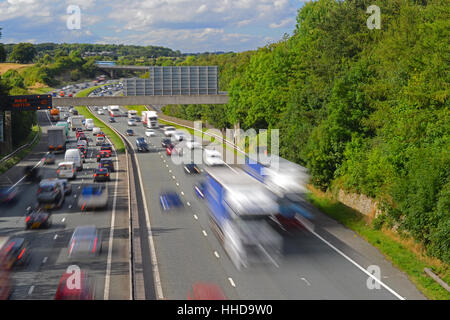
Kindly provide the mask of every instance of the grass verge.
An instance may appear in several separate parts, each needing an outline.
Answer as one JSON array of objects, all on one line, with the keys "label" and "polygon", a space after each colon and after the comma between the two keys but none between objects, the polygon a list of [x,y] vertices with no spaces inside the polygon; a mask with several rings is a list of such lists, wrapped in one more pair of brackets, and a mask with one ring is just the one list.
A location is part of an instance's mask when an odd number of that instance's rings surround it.
[{"label": "grass verge", "polygon": [[438,263],[431,265],[429,259],[423,256],[420,256],[415,253],[403,243],[394,238],[392,234],[383,230],[375,230],[365,216],[358,212],[333,199],[329,196],[316,190],[312,190],[313,192],[308,194],[308,199],[319,209],[331,217],[357,233],[364,239],[377,248],[396,267],[407,274],[409,278],[416,286],[427,298],[435,300],[450,300],[450,293],[423,272],[425,267],[431,267],[437,273],[439,273],[441,278],[448,283],[450,277],[448,267]]},{"label": "grass verge", "polygon": [[[107,126],[100,120],[85,106],[76,106],[75,109],[78,110],[79,114],[85,116],[85,119],[92,118],[96,127],[98,127],[106,134],[113,144],[115,148],[118,153],[125,153],[125,146],[123,142],[119,136],[111,129]],[[85,97],[87,96],[98,87],[102,87],[103,85],[93,87],[79,92],[76,96],[79,97]]]},{"label": "grass verge", "polygon": [[27,138],[24,144],[28,143],[32,141],[37,134],[39,136],[38,137],[32,145],[22,150],[9,159],[0,164],[0,174],[2,174],[18,163],[28,154],[29,154],[34,147],[36,145],[39,143],[41,136],[41,129],[39,126],[35,125]]}]

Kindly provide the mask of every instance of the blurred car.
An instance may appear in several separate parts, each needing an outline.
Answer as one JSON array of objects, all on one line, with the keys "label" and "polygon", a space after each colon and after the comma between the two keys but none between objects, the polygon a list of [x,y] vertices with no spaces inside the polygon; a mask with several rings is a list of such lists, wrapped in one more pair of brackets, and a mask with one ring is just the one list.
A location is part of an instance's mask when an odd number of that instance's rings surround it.
[{"label": "blurred car", "polygon": [[59,178],[73,179],[76,178],[76,172],[75,163],[72,161],[68,161],[66,162],[62,162],[58,164],[57,175],[58,179]]},{"label": "blurred car", "polygon": [[98,111],[100,109],[96,106],[94,106],[93,109],[94,111]]},{"label": "blurred car", "polygon": [[82,257],[90,257],[99,255],[101,253],[102,245],[102,241],[99,233],[97,229],[93,224],[89,226],[80,226],[75,229],[72,235],[71,239],[69,243],[69,250],[68,254],[69,258]]},{"label": "blurred car", "polygon": [[7,204],[11,203],[15,201],[18,193],[18,190],[16,186],[3,186],[1,187],[0,188],[0,204]]},{"label": "blurred car", "polygon": [[111,157],[111,153],[109,151],[105,150],[102,150],[98,151],[96,158],[97,156],[97,162],[101,162],[99,161],[104,158],[109,158]]},{"label": "blurred car", "polygon": [[50,228],[52,224],[51,214],[50,213],[45,211],[41,208],[37,207],[29,210],[25,219],[25,229],[33,229],[46,228]]},{"label": "blurred car", "polygon": [[99,185],[89,185],[83,187],[80,195],[78,199],[78,206],[83,210],[101,208],[106,208],[108,203],[108,190],[105,186]]},{"label": "blurred car", "polygon": [[172,137],[171,135],[173,141],[177,142],[182,141],[185,139],[185,135],[184,132],[180,131],[175,131],[172,135]]},{"label": "blurred car", "polygon": [[140,137],[136,139],[136,147],[138,152],[145,152],[149,151],[149,147],[147,141],[142,137]]},{"label": "blurred car", "polygon": [[139,116],[135,116],[131,119],[135,120],[135,122],[141,122],[141,118]]},{"label": "blurred car", "polygon": [[101,110],[101,109],[97,111],[98,115],[104,115],[105,114],[104,110]]},{"label": "blurred car", "polygon": [[108,107],[107,106],[103,106],[102,110],[103,109],[104,110],[108,110]]},{"label": "blurred car", "polygon": [[50,153],[46,155],[43,159],[43,163],[46,164],[54,164],[55,162],[55,155],[52,153]]},{"label": "blurred car", "polygon": [[114,172],[115,171],[114,167],[114,163],[113,163],[112,159],[106,158],[101,158],[99,162],[99,164],[98,168],[105,168],[109,170],[110,172]]},{"label": "blurred car", "polygon": [[110,117],[109,120],[110,123],[116,123],[116,121],[114,117]]},{"label": "blurred car", "polygon": [[218,285],[211,283],[195,283],[191,288],[186,299],[191,300],[227,300],[227,298]]},{"label": "blurred car", "polygon": [[202,148],[202,144],[192,137],[186,141],[186,147],[189,149],[200,149]]},{"label": "blurred car", "polygon": [[198,174],[200,173],[200,169],[198,167],[195,163],[189,163],[184,165],[184,169],[185,173],[190,174]]},{"label": "blurred car", "polygon": [[87,155],[87,151],[85,147],[80,146],[79,148],[78,146],[78,149],[80,152],[81,157],[84,163],[86,161]]},{"label": "blurred car", "polygon": [[83,134],[79,136],[77,144],[83,141],[87,142],[86,143],[85,145],[86,147],[89,146],[89,142],[87,136]]},{"label": "blurred car", "polygon": [[95,289],[94,282],[90,281],[87,276],[86,272],[81,269],[80,278],[80,288],[74,288],[67,285],[70,278],[74,274],[65,272],[62,276],[59,283],[54,299],[57,300],[94,300],[95,294]]},{"label": "blurred car", "polygon": [[162,193],[160,196],[160,202],[161,206],[164,211],[168,211],[168,210],[180,208],[184,206],[179,196],[176,192],[170,191],[168,192]]},{"label": "blurred car", "polygon": [[171,136],[175,133],[176,129],[176,128],[172,126],[168,126],[164,128],[164,134],[166,137],[170,137]]},{"label": "blurred car", "polygon": [[150,129],[145,131],[145,135],[148,137],[152,137],[156,136],[155,131]]},{"label": "blurred car", "polygon": [[74,115],[79,115],[78,111],[75,109],[74,109],[72,113]]},{"label": "blurred car", "polygon": [[128,129],[127,131],[126,129],[126,135],[129,136],[134,136],[134,131],[132,129]]},{"label": "blurred car", "polygon": [[166,149],[166,153],[168,156],[172,156],[171,155],[176,153],[177,152],[173,150],[175,150],[174,145],[169,145]]},{"label": "blurred car", "polygon": [[94,127],[92,131],[92,134],[95,136],[102,131],[101,130],[99,127]]},{"label": "blurred car", "polygon": [[225,164],[219,151],[215,150],[205,149],[203,153],[203,163],[208,166],[220,166]]},{"label": "blurred car", "polygon": [[127,123],[129,127],[130,126],[135,126],[138,124],[135,122],[138,122],[134,119],[129,119]]},{"label": "blurred car", "polygon": [[170,139],[164,138],[166,139],[163,139],[161,143],[163,148],[166,148],[170,146],[171,144],[172,146],[172,143]]},{"label": "blurred car", "polygon": [[110,179],[109,170],[105,168],[97,168],[95,172],[93,178],[94,176],[94,182],[106,181],[110,181]]},{"label": "blurred car", "polygon": [[46,209],[50,209],[57,208],[61,207],[64,201],[65,192],[64,187],[57,179],[45,179],[40,182],[38,191],[37,192],[37,199],[39,203],[43,205]]},{"label": "blurred car", "polygon": [[17,266],[23,266],[27,265],[31,257],[29,250],[29,245],[25,238],[19,237],[7,237],[5,238],[0,238],[0,244],[3,243],[2,247],[0,249],[0,257],[5,260],[2,261],[7,269],[10,269]]}]

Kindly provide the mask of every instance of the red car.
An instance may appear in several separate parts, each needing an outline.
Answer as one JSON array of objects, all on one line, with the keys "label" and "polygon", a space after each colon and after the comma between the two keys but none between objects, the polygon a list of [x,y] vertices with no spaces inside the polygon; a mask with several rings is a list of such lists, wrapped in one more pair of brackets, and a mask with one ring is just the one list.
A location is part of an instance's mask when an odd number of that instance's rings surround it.
[{"label": "red car", "polygon": [[187,298],[189,300],[227,300],[227,298],[224,294],[219,286],[215,284],[211,283],[197,283],[192,286],[192,287],[189,292]]},{"label": "red car", "polygon": [[111,152],[107,150],[102,150],[97,153],[97,161],[98,163],[101,159],[106,158],[110,158],[111,156]]},{"label": "red car", "polygon": [[55,295],[55,300],[94,300],[94,287],[92,283],[88,279],[87,275],[84,271],[80,271],[80,284],[79,288],[69,288],[68,284],[72,281],[74,282],[73,284],[75,287],[76,282],[69,277],[73,276],[75,275],[65,272],[62,276],[58,286],[57,291]]},{"label": "red car", "polygon": [[166,154],[169,156],[173,155],[171,154],[174,153],[176,152],[173,145],[169,145],[166,149]]}]

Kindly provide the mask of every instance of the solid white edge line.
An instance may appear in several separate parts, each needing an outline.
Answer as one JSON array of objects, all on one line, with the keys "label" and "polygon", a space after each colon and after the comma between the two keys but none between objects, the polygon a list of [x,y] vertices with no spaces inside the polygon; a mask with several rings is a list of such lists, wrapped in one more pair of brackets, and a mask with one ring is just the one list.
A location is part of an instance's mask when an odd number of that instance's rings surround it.
[{"label": "solid white edge line", "polygon": [[[115,217],[117,198],[118,175],[119,170],[120,172],[119,160],[117,163],[117,171],[114,192],[113,208],[112,212],[110,229],[108,246],[108,250],[107,265],[105,278],[104,293],[104,300],[109,300],[110,282],[111,267],[113,242],[114,232]],[[114,146],[109,139],[107,139],[110,143],[113,149],[117,159],[118,160],[118,154]]]},{"label": "solid white edge line", "polygon": [[322,241],[354,265],[359,269],[377,282],[381,285],[392,294],[401,300],[406,300],[405,298],[400,295],[388,286],[374,276],[365,269],[333,245],[322,237],[309,227],[309,226],[305,225],[305,228]]},{"label": "solid white edge line", "polygon": [[[148,238],[150,249],[151,261],[156,294],[157,299],[162,300],[164,298],[160,276],[159,271],[154,243],[152,234],[150,221],[148,208],[147,203],[147,199],[144,192],[144,188],[141,175],[139,168],[141,168],[136,153],[133,154],[133,155],[137,165],[138,178],[139,180],[145,213],[146,223],[147,228],[148,232]],[[129,140],[125,137],[126,140],[132,144]]]},{"label": "solid white edge line", "polygon": [[[148,209],[147,204],[147,200],[144,193],[144,189],[140,170],[138,169],[138,176],[142,194],[145,213],[146,221],[148,232],[148,237],[150,248],[151,258],[155,287],[156,291],[157,299],[162,300],[164,298],[161,281],[158,266],[156,255],[156,252],[152,235],[151,227]],[[136,154],[133,155],[136,161],[138,168],[140,168],[140,165]]]}]

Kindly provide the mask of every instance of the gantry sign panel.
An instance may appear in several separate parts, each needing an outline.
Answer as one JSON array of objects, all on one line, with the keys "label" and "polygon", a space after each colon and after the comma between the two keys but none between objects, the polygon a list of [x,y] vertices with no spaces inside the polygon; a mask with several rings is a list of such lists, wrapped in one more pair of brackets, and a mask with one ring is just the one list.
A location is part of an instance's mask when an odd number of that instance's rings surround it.
[{"label": "gantry sign panel", "polygon": [[31,95],[9,96],[8,101],[4,109],[6,111],[13,111],[17,110],[22,111],[31,111],[52,109],[52,96],[46,94],[42,95]]},{"label": "gantry sign panel", "polygon": [[140,79],[136,78],[124,80],[124,96],[151,96],[174,95],[217,95],[219,92],[218,76],[219,72],[218,66],[197,66],[161,67],[153,66],[149,68],[150,75],[149,79]]}]

